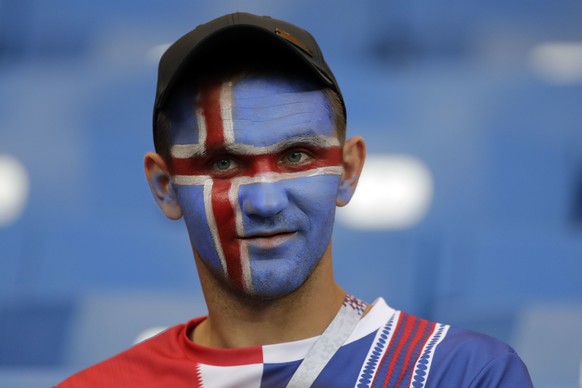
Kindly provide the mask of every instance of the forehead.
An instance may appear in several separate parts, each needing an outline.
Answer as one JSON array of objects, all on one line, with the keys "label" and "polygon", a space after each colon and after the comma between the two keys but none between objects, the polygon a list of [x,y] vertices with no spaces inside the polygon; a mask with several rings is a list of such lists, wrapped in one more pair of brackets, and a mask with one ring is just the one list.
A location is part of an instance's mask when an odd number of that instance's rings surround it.
[{"label": "forehead", "polygon": [[250,77],[236,81],[220,82],[204,85],[192,96],[179,96],[176,101],[177,109],[170,134],[172,144],[198,144],[203,142],[207,135],[212,135],[218,132],[226,133],[225,142],[231,142],[264,146],[275,144],[288,138],[299,136],[333,136],[334,132],[330,103],[322,90],[315,89],[304,82],[275,77]]}]

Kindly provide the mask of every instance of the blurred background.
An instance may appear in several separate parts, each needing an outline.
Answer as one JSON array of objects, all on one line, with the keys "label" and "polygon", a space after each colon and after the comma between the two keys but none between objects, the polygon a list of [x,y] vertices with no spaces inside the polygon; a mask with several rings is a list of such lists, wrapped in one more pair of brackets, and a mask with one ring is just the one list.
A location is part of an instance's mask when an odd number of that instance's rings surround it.
[{"label": "blurred background", "polygon": [[166,220],[153,203],[142,172],[143,153],[152,149],[151,116],[158,59],[168,44],[200,23],[229,12],[244,11],[275,16],[305,27],[317,38],[340,83],[348,109],[348,132],[366,137],[370,158],[354,202],[339,212],[334,239],[335,274],[346,290],[370,302],[381,295],[394,307],[431,319],[481,331],[509,342],[526,361],[537,387],[579,387],[582,358],[582,31],[582,2],[578,0],[465,2],[451,0],[429,3],[416,0],[312,1],[269,1],[103,0],[95,3],[69,0],[0,0],[0,387],[51,386],[70,374],[130,346],[144,330],[182,322],[206,313],[184,225]]}]

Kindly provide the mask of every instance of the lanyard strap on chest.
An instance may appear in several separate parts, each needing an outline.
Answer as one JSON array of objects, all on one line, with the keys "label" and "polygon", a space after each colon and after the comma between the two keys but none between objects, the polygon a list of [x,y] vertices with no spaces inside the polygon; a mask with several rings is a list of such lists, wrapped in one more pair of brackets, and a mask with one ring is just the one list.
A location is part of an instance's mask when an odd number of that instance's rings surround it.
[{"label": "lanyard strap on chest", "polygon": [[303,388],[310,387],[333,356],[337,351],[347,340],[357,325],[366,307],[365,303],[351,295],[347,295],[340,309],[332,321],[310,350],[293,375],[287,386],[289,388]]}]

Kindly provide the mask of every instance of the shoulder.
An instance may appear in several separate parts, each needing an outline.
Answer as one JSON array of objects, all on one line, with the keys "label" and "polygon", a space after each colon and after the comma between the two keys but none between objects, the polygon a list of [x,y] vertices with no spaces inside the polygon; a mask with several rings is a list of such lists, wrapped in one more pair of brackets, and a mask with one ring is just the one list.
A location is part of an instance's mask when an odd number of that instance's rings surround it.
[{"label": "shoulder", "polygon": [[[486,386],[505,387],[531,387],[532,385],[526,366],[513,349],[508,345],[492,337],[472,331],[423,319],[402,311],[392,310],[384,316],[389,316],[384,326],[380,329],[374,347],[375,352],[372,362],[368,361],[366,368],[374,374],[385,374],[400,381],[409,381],[423,387],[476,387]],[[378,305],[382,306],[386,303],[380,298]]]},{"label": "shoulder", "polygon": [[532,385],[526,366],[513,349],[505,343],[487,335],[446,325],[446,333],[434,352],[427,387],[434,386],[463,386],[470,387],[485,386],[508,387],[528,387]]},{"label": "shoulder", "polygon": [[441,347],[442,351],[446,348],[447,352],[460,353],[474,357],[492,357],[507,353],[515,353],[511,347],[505,343],[490,336],[469,330],[447,325],[447,333]]},{"label": "shoulder", "polygon": [[188,328],[198,323],[202,319],[196,319],[187,323],[174,326],[153,337],[135,345],[128,349],[112,357],[79,372],[73,375],[62,382],[55,388],[76,388],[114,386],[133,387],[146,387],[160,371],[160,365],[170,360],[183,358],[183,337]]}]

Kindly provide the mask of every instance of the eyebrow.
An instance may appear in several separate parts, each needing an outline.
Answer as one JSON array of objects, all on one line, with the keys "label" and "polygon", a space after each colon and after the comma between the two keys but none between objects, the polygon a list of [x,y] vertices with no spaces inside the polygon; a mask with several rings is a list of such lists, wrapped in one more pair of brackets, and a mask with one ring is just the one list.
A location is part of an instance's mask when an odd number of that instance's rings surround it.
[{"label": "eyebrow", "polygon": [[[319,136],[298,136],[290,138],[269,146],[255,146],[246,144],[234,143],[227,143],[221,148],[225,152],[238,155],[261,155],[280,152],[282,150],[301,146],[319,148],[328,148],[340,146],[340,142],[337,138],[318,135]],[[177,144],[171,147],[171,155],[176,158],[183,158],[202,157],[208,155],[206,147],[202,144]]]}]

